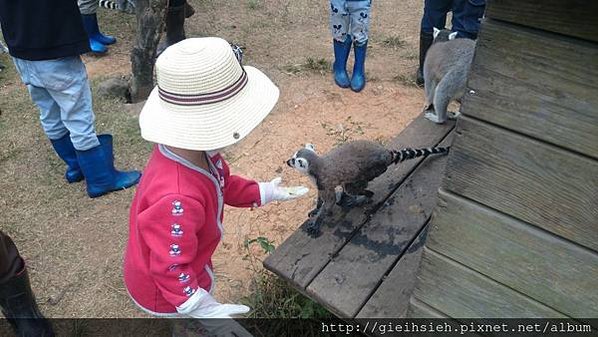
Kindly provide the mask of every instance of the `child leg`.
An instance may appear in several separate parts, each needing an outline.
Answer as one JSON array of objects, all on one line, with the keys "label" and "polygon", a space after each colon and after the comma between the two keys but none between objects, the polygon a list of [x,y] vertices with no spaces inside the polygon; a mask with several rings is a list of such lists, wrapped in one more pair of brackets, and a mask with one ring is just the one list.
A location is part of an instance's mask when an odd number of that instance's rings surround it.
[{"label": "child leg", "polygon": [[348,34],[349,30],[349,14],[347,11],[345,0],[330,0],[330,27],[333,38],[333,47],[335,58],[333,66],[334,78],[337,85],[343,88],[349,87],[350,81],[346,69],[346,65],[351,46],[351,36]]},{"label": "child leg", "polygon": [[350,17],[351,33],[353,37],[354,43],[355,59],[354,68],[351,81],[351,89],[356,92],[361,91],[365,86],[365,71],[364,67],[365,63],[367,46],[370,17],[371,0],[363,0],[359,1],[347,1],[347,5]]}]

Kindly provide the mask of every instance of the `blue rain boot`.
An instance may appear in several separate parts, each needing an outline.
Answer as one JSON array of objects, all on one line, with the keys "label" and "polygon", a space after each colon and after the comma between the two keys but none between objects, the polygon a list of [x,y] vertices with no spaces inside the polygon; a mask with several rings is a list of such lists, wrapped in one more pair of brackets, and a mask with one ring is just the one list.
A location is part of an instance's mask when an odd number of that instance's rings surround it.
[{"label": "blue rain boot", "polygon": [[367,45],[367,39],[364,43],[360,44],[355,43],[354,48],[355,59],[354,68],[351,81],[351,89],[355,92],[360,92],[364,88],[366,83],[365,74],[365,64]]},{"label": "blue rain boot", "polygon": [[346,39],[343,43],[333,38],[333,45],[335,60],[333,65],[333,69],[335,82],[339,87],[344,88],[348,88],[350,85],[350,81],[346,69],[346,65],[348,57],[351,47],[352,40],[350,35],[347,35]]},{"label": "blue rain boot", "polygon": [[77,158],[76,151],[71,141],[69,132],[67,134],[59,139],[55,140],[50,140],[56,152],[59,156],[67,165],[67,169],[65,175],[66,180],[70,183],[82,181],[84,177],[79,166]]},{"label": "blue rain boot", "polygon": [[90,44],[93,51],[94,44],[92,41],[98,42],[100,44],[104,45],[110,45],[115,43],[116,39],[111,36],[105,35],[100,32],[97,20],[97,14],[90,14],[88,15],[82,15],[83,24],[90,40]]},{"label": "blue rain boot", "polygon": [[110,192],[125,189],[138,183],[142,173],[135,171],[117,171],[114,167],[114,163],[112,139],[112,135],[101,135],[97,137],[101,145],[85,151],[76,151],[79,164],[87,182],[87,193],[92,198],[98,197]]},{"label": "blue rain boot", "polygon": [[90,48],[93,53],[100,54],[104,54],[108,51],[107,50],[106,46],[99,42],[93,39],[89,38],[89,40]]}]

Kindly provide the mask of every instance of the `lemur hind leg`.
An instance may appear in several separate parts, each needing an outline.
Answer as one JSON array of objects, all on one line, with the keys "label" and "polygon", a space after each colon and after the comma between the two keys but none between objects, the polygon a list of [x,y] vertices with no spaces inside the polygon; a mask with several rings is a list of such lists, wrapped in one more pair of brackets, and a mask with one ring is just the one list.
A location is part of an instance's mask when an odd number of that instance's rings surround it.
[{"label": "lemur hind leg", "polygon": [[310,218],[316,215],[321,207],[323,202],[321,198],[319,196],[317,199],[316,207],[313,209],[308,213],[308,217],[310,217]]},{"label": "lemur hind leg", "polygon": [[374,193],[366,189],[368,182],[354,182],[356,183],[345,184],[343,197],[341,199],[338,204],[345,210],[364,205],[370,202],[372,197]]},{"label": "lemur hind leg", "polygon": [[333,212],[334,208],[336,204],[336,195],[334,190],[330,191],[319,190],[318,197],[322,202],[321,206],[319,207],[317,211],[308,221],[305,229],[309,236],[315,237],[319,236],[320,232],[320,228],[322,224],[324,219],[331,216]]}]

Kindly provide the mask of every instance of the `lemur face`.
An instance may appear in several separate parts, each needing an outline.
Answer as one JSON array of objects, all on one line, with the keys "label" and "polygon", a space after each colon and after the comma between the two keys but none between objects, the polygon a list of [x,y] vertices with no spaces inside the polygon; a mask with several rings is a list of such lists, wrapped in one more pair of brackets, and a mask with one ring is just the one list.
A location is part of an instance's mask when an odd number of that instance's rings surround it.
[{"label": "lemur face", "polygon": [[444,29],[439,29],[435,27],[434,26],[433,36],[433,40],[435,43],[438,42],[443,42],[451,40],[453,40],[456,38],[457,32],[451,32],[450,30]]},{"label": "lemur face", "polygon": [[307,154],[315,153],[313,144],[306,144],[305,148],[298,151],[285,163],[289,166],[304,174],[308,174],[309,168],[309,161],[306,157]]},{"label": "lemur face", "polygon": [[286,161],[287,165],[295,169],[301,173],[306,174],[308,174],[309,164],[308,160],[304,158],[299,156],[300,150],[293,155],[293,157]]}]

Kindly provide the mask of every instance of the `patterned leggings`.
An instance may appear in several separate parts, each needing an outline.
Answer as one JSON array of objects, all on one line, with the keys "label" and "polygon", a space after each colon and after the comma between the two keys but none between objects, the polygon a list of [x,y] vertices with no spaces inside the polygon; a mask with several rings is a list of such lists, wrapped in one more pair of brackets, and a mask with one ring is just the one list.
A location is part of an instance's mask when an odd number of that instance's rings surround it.
[{"label": "patterned leggings", "polygon": [[97,12],[98,6],[98,0],[78,0],[78,4],[80,11],[82,15],[89,15],[94,14]]},{"label": "patterned leggings", "polygon": [[368,39],[368,35],[370,16],[371,0],[330,0],[330,27],[333,38],[343,43],[350,34],[357,45],[363,45]]}]

